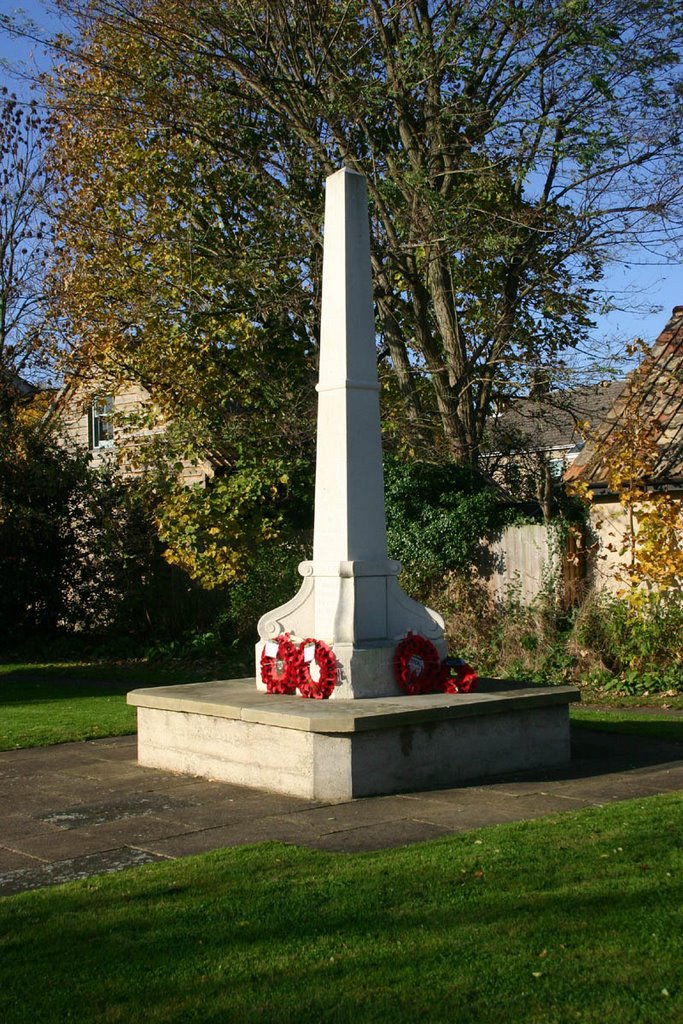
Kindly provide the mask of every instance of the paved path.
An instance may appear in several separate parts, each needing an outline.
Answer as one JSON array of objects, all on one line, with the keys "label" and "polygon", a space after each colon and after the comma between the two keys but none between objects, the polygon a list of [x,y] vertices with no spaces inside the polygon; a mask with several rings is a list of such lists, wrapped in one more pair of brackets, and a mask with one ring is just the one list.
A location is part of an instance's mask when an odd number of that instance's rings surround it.
[{"label": "paved path", "polygon": [[135,736],[0,753],[0,896],[142,864],[204,852],[221,847],[276,840],[328,851],[359,852],[408,844],[494,824],[523,820],[664,792],[683,791],[683,744],[574,728],[572,766],[562,770],[528,772],[446,790],[356,800],[341,804],[327,804],[261,792],[140,767],[137,763]]}]

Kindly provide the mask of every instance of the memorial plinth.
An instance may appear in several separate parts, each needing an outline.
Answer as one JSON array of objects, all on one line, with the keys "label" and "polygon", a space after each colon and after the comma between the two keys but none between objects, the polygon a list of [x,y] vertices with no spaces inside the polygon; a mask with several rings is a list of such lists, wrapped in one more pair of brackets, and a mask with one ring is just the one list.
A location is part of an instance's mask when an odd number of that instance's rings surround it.
[{"label": "memorial plinth", "polygon": [[[259,619],[255,679],[136,690],[127,699],[138,708],[138,760],[145,765],[313,799],[344,800],[367,795],[434,788],[512,771],[561,765],[570,759],[568,704],[580,697],[572,687],[531,687],[483,679],[475,693],[406,695],[395,681],[392,663],[397,646],[409,633],[430,642],[436,670],[446,650],[441,616],[406,596],[397,581],[400,565],[388,557],[387,548],[367,200],[365,178],[345,168],[328,178],[326,197],[313,558],[298,567],[304,580],[297,596]],[[275,660],[267,648],[286,642],[304,654],[321,644],[334,669],[335,685],[327,700],[306,700],[297,695],[269,693],[261,675],[262,658]]]},{"label": "memorial plinth", "polygon": [[129,702],[137,705],[140,761],[148,766],[311,799],[341,801],[364,796],[432,789],[514,771],[560,766],[569,760],[568,702],[579,698],[574,687],[530,687],[494,680],[481,680],[476,693],[456,695],[437,694],[363,700],[317,701],[258,692],[251,678],[138,690],[128,695]]}]

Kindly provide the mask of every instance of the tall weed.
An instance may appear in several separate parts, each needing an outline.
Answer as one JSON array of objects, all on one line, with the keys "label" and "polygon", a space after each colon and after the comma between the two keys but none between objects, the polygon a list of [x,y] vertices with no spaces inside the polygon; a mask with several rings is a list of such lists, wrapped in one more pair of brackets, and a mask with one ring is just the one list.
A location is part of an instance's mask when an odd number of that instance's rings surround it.
[{"label": "tall weed", "polygon": [[518,592],[511,588],[504,602],[496,602],[481,581],[453,572],[427,593],[417,595],[444,615],[450,653],[467,659],[481,675],[551,684],[572,684],[600,688],[633,695],[672,691],[683,692],[683,595],[677,592],[646,595],[627,600],[602,593],[588,595],[579,609],[567,612],[546,593],[529,605],[523,605]]},{"label": "tall weed", "polygon": [[577,644],[598,656],[599,664],[596,677],[601,670],[603,686],[635,694],[668,689],[683,691],[683,594],[673,589],[659,593],[638,593],[624,600],[604,593],[591,596],[582,607],[577,620],[575,632]]}]

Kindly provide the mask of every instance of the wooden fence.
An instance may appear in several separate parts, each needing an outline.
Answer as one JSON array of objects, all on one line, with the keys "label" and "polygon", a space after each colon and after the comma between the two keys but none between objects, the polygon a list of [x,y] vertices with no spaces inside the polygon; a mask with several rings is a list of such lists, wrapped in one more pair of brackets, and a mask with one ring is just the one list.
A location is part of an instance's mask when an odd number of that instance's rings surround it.
[{"label": "wooden fence", "polygon": [[503,602],[513,599],[527,606],[544,593],[561,604],[570,605],[578,600],[585,577],[585,564],[578,551],[576,539],[572,533],[558,533],[543,523],[508,527],[498,539],[487,544],[479,566],[479,571],[496,600]]}]

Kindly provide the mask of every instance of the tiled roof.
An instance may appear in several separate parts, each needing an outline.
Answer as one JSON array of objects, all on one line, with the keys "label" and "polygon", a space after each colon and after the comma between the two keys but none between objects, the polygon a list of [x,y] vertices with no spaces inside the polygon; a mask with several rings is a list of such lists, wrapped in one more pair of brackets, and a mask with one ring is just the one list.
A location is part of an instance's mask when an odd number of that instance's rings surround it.
[{"label": "tiled roof", "polygon": [[37,392],[39,390],[37,386],[27,381],[18,375],[14,375],[11,381],[11,385],[16,393],[21,398],[32,398]]},{"label": "tiled roof", "polygon": [[583,479],[592,486],[603,487],[607,485],[607,474],[602,453],[609,444],[610,436],[624,420],[636,415],[657,427],[659,457],[646,482],[654,486],[662,486],[683,481],[683,306],[676,306],[666,326],[641,364],[629,377],[623,390],[607,414],[594,442],[589,442],[565,474],[565,480]]},{"label": "tiled roof", "polygon": [[582,427],[587,423],[596,429],[624,387],[625,380],[603,382],[597,385],[557,390],[540,396],[518,399],[497,418],[491,431],[490,446],[493,450],[520,451],[549,451],[572,448],[583,443]]}]

